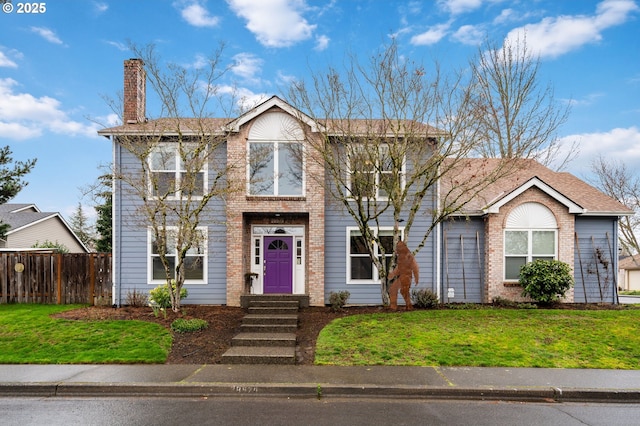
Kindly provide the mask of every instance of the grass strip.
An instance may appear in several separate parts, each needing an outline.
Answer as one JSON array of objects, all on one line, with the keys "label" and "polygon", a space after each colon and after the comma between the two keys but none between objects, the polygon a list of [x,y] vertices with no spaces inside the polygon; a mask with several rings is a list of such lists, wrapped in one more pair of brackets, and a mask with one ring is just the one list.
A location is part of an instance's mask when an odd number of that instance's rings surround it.
[{"label": "grass strip", "polygon": [[112,363],[116,364],[141,363],[164,363],[170,351],[172,340],[171,333],[160,325],[148,322],[124,320],[104,321],[75,321],[51,318],[52,314],[81,307],[77,305],[44,305],[17,304],[13,305],[0,305],[0,363],[9,364],[75,364],[90,363],[95,364]]},{"label": "grass strip", "polygon": [[321,331],[316,344],[315,363],[319,365],[392,365],[569,368],[613,369],[638,369],[640,365],[640,310],[528,310],[506,309],[475,309],[471,310],[435,310],[357,315],[336,319]]}]

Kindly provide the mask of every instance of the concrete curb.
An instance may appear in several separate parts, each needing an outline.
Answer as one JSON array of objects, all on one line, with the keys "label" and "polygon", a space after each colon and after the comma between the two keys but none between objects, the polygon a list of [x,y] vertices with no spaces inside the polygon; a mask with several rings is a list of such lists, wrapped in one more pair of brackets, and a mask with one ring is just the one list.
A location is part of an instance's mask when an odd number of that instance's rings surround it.
[{"label": "concrete curb", "polygon": [[308,384],[299,384],[199,383],[73,383],[0,383],[0,397],[181,397],[190,398],[213,397],[278,397],[324,399],[329,398],[372,398],[502,400],[530,402],[591,402],[614,403],[640,403],[640,390],[598,389],[563,389],[551,387],[536,388],[526,387],[492,387],[486,388],[391,386],[363,385]]}]

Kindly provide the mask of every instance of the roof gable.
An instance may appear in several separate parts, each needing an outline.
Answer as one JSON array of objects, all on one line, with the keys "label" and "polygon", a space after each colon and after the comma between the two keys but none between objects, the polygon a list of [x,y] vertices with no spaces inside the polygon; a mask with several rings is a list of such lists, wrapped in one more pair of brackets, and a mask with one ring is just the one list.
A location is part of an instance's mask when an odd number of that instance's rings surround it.
[{"label": "roof gable", "polygon": [[569,213],[578,214],[586,213],[586,210],[550,186],[535,176],[526,182],[500,198],[482,210],[486,213],[498,213],[500,208],[507,203],[520,195],[529,189],[534,187],[539,189],[569,209]]},{"label": "roof gable", "polygon": [[227,129],[232,132],[238,132],[241,126],[266,112],[275,107],[300,120],[311,128],[314,133],[320,131],[317,122],[307,115],[298,110],[275,95],[269,99],[246,112],[234,120],[228,123]]},{"label": "roof gable", "polygon": [[[566,172],[556,172],[546,167],[534,160],[526,159],[517,159],[513,170],[505,176],[498,177],[495,181],[480,190],[462,209],[459,214],[464,215],[480,215],[497,213],[502,206],[530,188],[538,188],[568,208],[570,212],[574,214],[600,216],[611,216],[634,215],[633,211],[616,200],[576,177]],[[468,158],[453,166],[441,180],[441,193],[445,194],[449,193],[458,194],[456,186],[473,185],[474,181],[491,176],[491,171],[497,169],[504,160],[495,158]]]}]

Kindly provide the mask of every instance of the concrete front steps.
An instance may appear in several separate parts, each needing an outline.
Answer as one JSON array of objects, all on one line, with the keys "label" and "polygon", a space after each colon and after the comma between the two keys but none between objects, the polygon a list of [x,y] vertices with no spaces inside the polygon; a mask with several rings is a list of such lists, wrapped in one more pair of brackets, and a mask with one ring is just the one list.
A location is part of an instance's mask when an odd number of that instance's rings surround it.
[{"label": "concrete front steps", "polygon": [[300,296],[284,295],[254,295],[252,296],[243,296],[242,306],[247,308],[247,314],[243,319],[239,333],[232,340],[232,347],[221,356],[224,363],[235,364],[296,364],[296,334],[298,323],[298,310],[300,306],[308,306],[308,298],[300,300]]}]

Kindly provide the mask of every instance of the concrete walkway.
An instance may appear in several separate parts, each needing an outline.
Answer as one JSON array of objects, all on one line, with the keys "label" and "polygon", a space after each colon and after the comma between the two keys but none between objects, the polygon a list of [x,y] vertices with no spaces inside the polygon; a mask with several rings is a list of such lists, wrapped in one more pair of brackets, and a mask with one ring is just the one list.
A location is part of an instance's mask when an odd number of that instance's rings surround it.
[{"label": "concrete walkway", "polygon": [[103,397],[112,396],[129,397],[142,396],[189,397],[238,396],[319,398],[342,397],[433,398],[572,402],[587,401],[640,403],[640,370],[590,370],[568,369],[433,367],[391,367],[381,366],[359,367],[256,365],[0,365],[0,397],[15,396],[28,397]]}]

